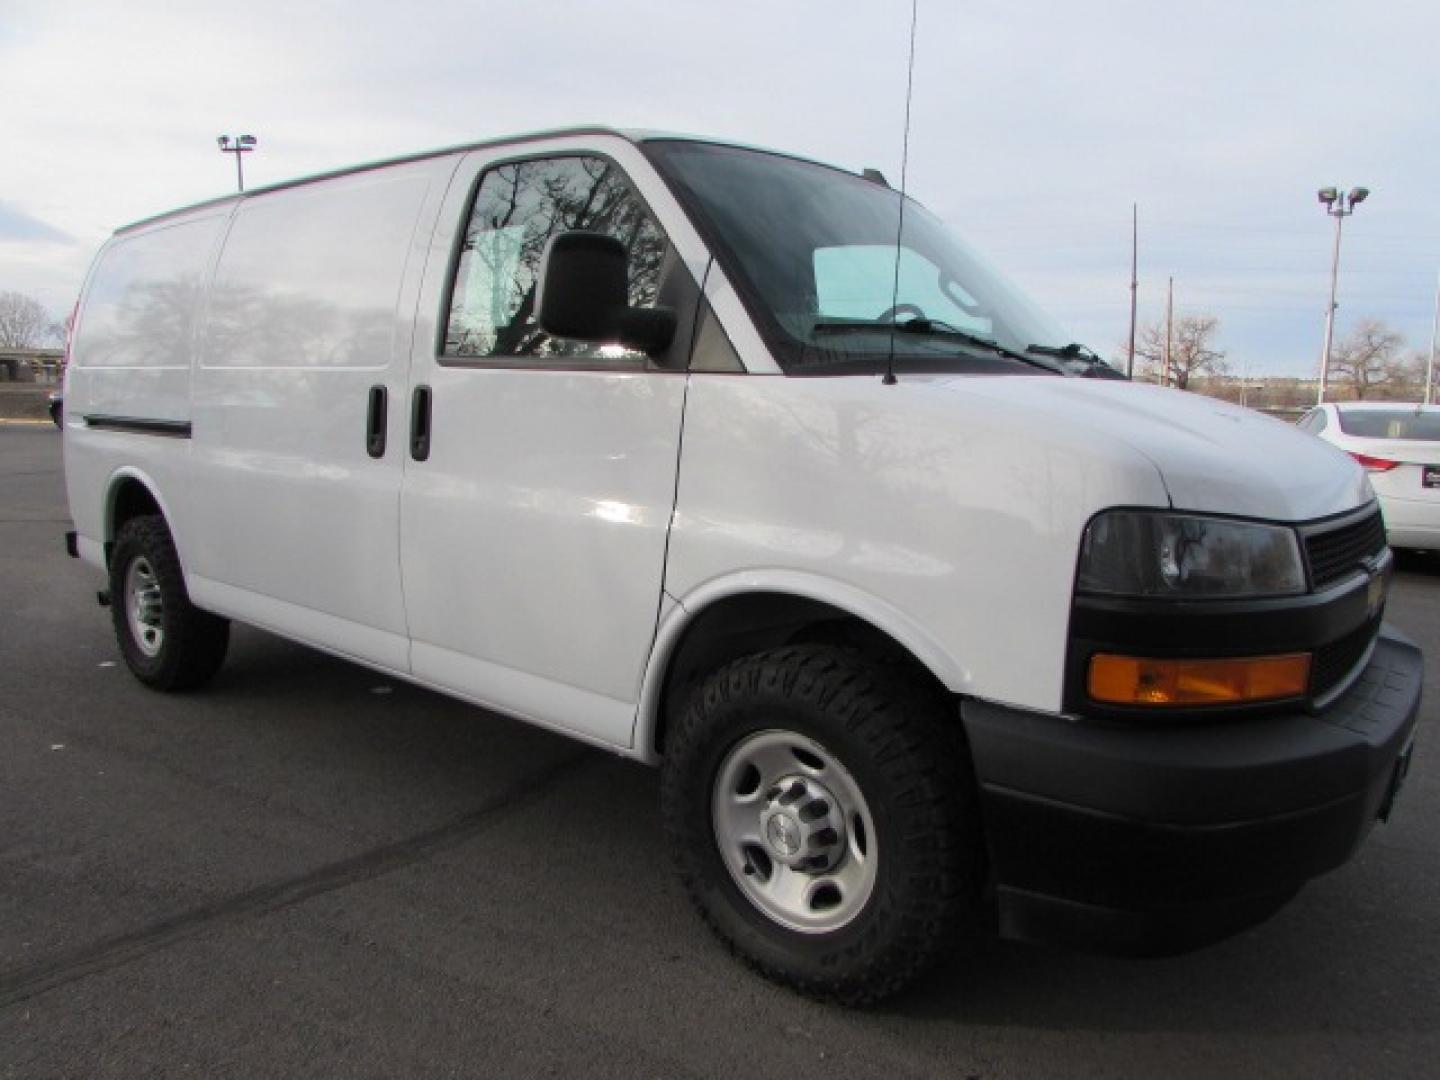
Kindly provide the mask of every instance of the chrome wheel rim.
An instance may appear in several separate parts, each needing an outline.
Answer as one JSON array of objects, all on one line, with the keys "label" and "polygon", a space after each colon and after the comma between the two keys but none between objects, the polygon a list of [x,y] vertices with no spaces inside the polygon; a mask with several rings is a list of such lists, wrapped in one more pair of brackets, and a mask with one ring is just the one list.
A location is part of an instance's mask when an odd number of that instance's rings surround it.
[{"label": "chrome wheel rim", "polygon": [[878,857],[876,833],[870,810],[858,783],[840,761],[819,742],[793,732],[769,729],[745,737],[728,752],[717,771],[712,792],[712,822],[720,855],[737,887],[755,907],[778,924],[803,933],[826,933],[842,929],[860,914],[874,890]]},{"label": "chrome wheel rim", "polygon": [[152,658],[158,655],[164,643],[163,614],[163,599],[156,575],[148,559],[142,556],[132,560],[126,575],[125,600],[127,617],[132,640],[145,656]]}]

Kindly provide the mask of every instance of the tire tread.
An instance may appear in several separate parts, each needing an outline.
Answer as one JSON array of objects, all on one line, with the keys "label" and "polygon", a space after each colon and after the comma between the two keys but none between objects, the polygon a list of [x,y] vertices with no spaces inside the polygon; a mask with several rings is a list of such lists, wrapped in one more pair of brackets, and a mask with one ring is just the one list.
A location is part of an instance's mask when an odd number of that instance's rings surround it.
[{"label": "tire tread", "polygon": [[[141,515],[127,520],[117,533],[110,561],[112,620],[121,652],[135,677],[150,687],[168,692],[194,689],[211,680],[222,664],[228,647],[229,621],[192,605],[185,587],[183,570],[167,522],[159,515]],[[133,642],[125,609],[125,575],[132,558],[143,555],[150,563],[161,591],[165,612],[165,640],[158,656],[146,657]]]},{"label": "tire tread", "polygon": [[[957,717],[947,713],[942,695],[898,665],[880,664],[852,651],[830,646],[796,645],[744,657],[717,671],[692,700],[671,735],[667,758],[681,767],[666,770],[662,783],[665,827],[687,891],[704,918],[731,953],[762,974],[810,996],[851,1005],[872,1005],[909,985],[956,944],[966,926],[974,926],[980,876],[980,847],[973,777]],[[887,913],[887,933],[865,933],[825,958],[827,971],[799,970],[753,954],[727,929],[706,900],[704,861],[696,857],[692,823],[680,809],[682,774],[707,737],[712,717],[733,701],[758,697],[784,697],[832,715],[880,768],[905,809],[900,840],[913,857],[904,861],[912,869],[897,889],[905,894],[901,908]]]}]

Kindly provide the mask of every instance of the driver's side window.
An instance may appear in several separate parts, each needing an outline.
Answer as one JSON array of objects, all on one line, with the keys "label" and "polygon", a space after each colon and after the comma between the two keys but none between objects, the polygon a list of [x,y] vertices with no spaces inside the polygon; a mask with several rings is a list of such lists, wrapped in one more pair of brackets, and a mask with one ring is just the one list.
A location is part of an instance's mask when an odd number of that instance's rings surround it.
[{"label": "driver's side window", "polygon": [[550,237],[572,229],[602,233],[619,239],[628,249],[630,306],[647,307],[656,303],[667,244],[666,236],[617,164],[596,156],[568,156],[506,163],[487,170],[479,183],[454,276],[443,354],[445,358],[515,360],[550,358],[624,364],[644,361],[644,354],[620,347],[549,336],[535,322],[535,304],[541,261]]}]

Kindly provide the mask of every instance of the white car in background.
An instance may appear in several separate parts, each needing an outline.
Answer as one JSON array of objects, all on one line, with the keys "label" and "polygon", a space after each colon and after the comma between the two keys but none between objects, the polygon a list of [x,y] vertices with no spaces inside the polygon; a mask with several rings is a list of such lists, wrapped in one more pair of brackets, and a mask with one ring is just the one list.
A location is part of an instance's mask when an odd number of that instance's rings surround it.
[{"label": "white car in background", "polygon": [[1303,416],[1297,426],[1345,450],[1365,468],[1381,503],[1390,545],[1396,548],[1440,549],[1440,406],[1383,402],[1324,403]]}]

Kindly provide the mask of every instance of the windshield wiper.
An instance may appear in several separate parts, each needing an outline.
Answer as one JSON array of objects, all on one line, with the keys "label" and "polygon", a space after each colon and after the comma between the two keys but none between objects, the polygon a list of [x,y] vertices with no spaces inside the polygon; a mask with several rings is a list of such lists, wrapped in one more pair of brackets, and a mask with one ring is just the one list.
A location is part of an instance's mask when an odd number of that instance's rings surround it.
[{"label": "windshield wiper", "polygon": [[1080,359],[1095,362],[1105,362],[1092,350],[1081,343],[1070,343],[1063,346],[1052,346],[1041,344],[1032,344],[1027,346],[1026,353],[1065,359]]},{"label": "windshield wiper", "polygon": [[1054,346],[1039,344],[1028,345],[1026,351],[1030,353],[1058,358],[1068,374],[1092,378],[1116,378],[1129,380],[1129,376],[1105,360],[1087,346],[1077,343],[1071,343],[1063,346]]},{"label": "windshield wiper", "polygon": [[970,346],[986,350],[1019,362],[1058,374],[1065,372],[1056,365],[1008,348],[989,338],[929,318],[912,318],[901,322],[817,322],[811,328],[811,332],[878,331],[893,330],[901,333],[941,337],[961,342]]}]

